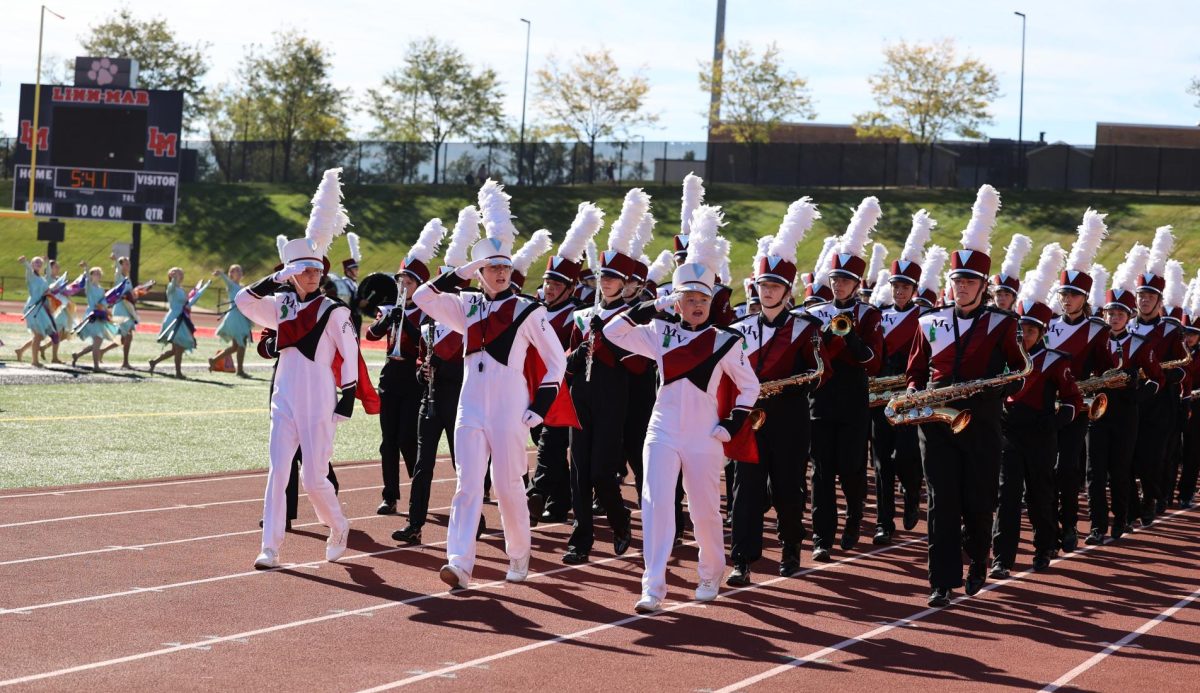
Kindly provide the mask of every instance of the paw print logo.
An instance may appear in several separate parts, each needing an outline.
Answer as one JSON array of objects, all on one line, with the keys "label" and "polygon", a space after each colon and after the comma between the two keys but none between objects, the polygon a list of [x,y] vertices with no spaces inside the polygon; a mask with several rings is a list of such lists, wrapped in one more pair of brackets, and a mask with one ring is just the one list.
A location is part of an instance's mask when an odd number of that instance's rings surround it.
[{"label": "paw print logo", "polygon": [[112,83],[118,71],[118,66],[110,61],[107,57],[101,59],[92,61],[91,68],[87,74],[88,78],[93,80],[100,86],[104,86]]}]

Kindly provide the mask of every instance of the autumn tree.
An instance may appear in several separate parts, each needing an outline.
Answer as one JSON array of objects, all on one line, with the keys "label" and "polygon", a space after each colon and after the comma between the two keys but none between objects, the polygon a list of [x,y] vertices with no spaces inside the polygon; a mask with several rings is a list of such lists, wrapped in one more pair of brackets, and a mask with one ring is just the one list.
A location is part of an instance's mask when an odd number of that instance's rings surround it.
[{"label": "autumn tree", "polygon": [[1197,97],[1196,107],[1200,109],[1200,77],[1193,77],[1187,91],[1191,95]]},{"label": "autumn tree", "polygon": [[991,104],[999,94],[998,80],[994,72],[978,59],[968,56],[960,58],[952,40],[946,39],[930,44],[910,44],[902,41],[884,48],[884,67],[868,79],[875,101],[875,110],[855,116],[855,126],[860,136],[877,137],[894,137],[916,144],[918,149],[918,174],[921,169],[925,153],[932,144],[951,132],[965,138],[974,139],[984,137],[980,127],[992,123]]},{"label": "autumn tree", "polygon": [[422,142],[429,146],[434,158],[434,181],[438,180],[441,145],[451,137],[467,139],[490,137],[503,126],[502,101],[504,97],[496,72],[490,68],[475,69],[460,50],[433,37],[426,37],[409,43],[402,65],[385,76],[380,87],[368,90],[365,107],[377,124],[371,134],[384,139]]},{"label": "autumn tree", "polygon": [[563,65],[554,54],[548,58],[545,66],[536,72],[536,102],[548,128],[554,133],[588,143],[590,153],[588,182],[595,177],[595,145],[598,138],[625,135],[631,128],[656,122],[658,115],[645,112],[645,102],[650,86],[641,68],[623,75],[607,47],[594,51],[581,51],[570,64]]},{"label": "autumn tree", "polygon": [[713,133],[727,135],[736,143],[768,143],[772,131],[779,123],[794,117],[812,120],[816,115],[806,80],[781,65],[778,46],[774,43],[769,44],[760,57],[749,44],[743,42],[728,52],[714,70],[712,61],[702,63],[699,75],[700,88],[711,96],[714,89],[718,92],[719,99],[712,103],[709,118]]}]

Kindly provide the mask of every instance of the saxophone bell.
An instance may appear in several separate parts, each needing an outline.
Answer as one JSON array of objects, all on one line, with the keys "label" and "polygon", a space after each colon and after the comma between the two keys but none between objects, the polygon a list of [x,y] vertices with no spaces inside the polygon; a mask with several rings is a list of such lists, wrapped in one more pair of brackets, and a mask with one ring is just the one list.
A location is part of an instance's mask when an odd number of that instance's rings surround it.
[{"label": "saxophone bell", "polygon": [[748,415],[748,420],[751,430],[756,431],[760,430],[765,424],[767,416],[765,411],[760,408],[752,408]]},{"label": "saxophone bell", "polygon": [[1107,410],[1108,400],[1107,395],[1102,392],[1093,397],[1084,399],[1083,402],[1087,412],[1089,420],[1094,421],[1103,417]]}]

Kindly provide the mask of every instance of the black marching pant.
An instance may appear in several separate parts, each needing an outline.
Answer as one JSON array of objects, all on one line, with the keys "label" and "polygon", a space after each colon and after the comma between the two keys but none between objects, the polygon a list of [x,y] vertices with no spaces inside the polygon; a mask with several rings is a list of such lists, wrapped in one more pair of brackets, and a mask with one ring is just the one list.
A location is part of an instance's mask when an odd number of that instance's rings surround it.
[{"label": "black marching pant", "polygon": [[877,498],[877,527],[891,533],[895,531],[895,483],[898,478],[905,492],[904,502],[906,507],[919,505],[922,473],[919,434],[916,426],[894,426],[888,422],[882,406],[871,409],[871,423],[872,429],[871,450]]},{"label": "black marching pant", "polygon": [[570,434],[570,427],[559,427],[541,426],[537,445],[536,466],[528,492],[540,494],[545,500],[545,511],[556,517],[565,517],[571,507],[571,480],[568,453]]},{"label": "black marching pant", "polygon": [[846,419],[812,419],[811,456],[814,464],[812,508],[813,548],[830,548],[837,529],[838,517],[837,512],[836,483],[839,479],[847,506],[846,528],[857,527],[862,518],[865,491],[864,487],[868,437],[870,433],[870,418],[865,407],[861,412],[846,412]]},{"label": "black marching pant", "polygon": [[585,555],[591,552],[594,536],[592,505],[594,497],[604,509],[610,526],[616,534],[629,531],[630,513],[621,496],[619,474],[625,463],[623,439],[628,391],[628,384],[620,368],[605,368],[597,361],[593,366],[593,379],[588,383],[582,375],[577,375],[571,387],[571,394],[582,429],[570,429],[571,487],[574,516],[573,530],[567,547]]},{"label": "black marching pant", "polygon": [[454,430],[462,381],[462,372],[460,368],[448,367],[435,371],[432,402],[427,396],[422,397],[419,411],[416,462],[413,469],[409,503],[408,525],[419,528],[426,523],[432,482],[441,435],[446,436],[449,447],[452,465],[454,465]]},{"label": "black marching pant", "polygon": [[400,499],[400,459],[403,458],[406,470],[411,479],[417,458],[419,411],[424,389],[417,380],[414,367],[410,362],[389,359],[383,368],[378,389],[381,404],[379,418],[382,436],[379,448],[383,481],[382,500],[393,504]]},{"label": "black marching pant", "polygon": [[[804,537],[802,509],[803,487],[801,479],[805,466],[802,462],[809,445],[810,425],[806,400],[802,397],[794,402],[783,401],[778,404],[759,402],[767,414],[767,423],[756,435],[759,458],[758,463],[734,462],[733,493],[731,499],[732,534],[731,557],[734,564],[750,564],[762,557],[763,533],[763,516],[769,502],[773,503],[777,511],[779,540],[784,546],[798,546]],[[771,499],[766,498],[770,481]]]},{"label": "black marching pant", "polygon": [[[286,496],[287,520],[297,520],[299,487],[299,467],[302,461],[301,453],[298,448],[291,463],[289,480],[285,490]],[[336,494],[339,489],[339,484],[331,461],[327,477],[332,484]]]},{"label": "black marching pant", "polygon": [[648,427],[656,399],[657,379],[656,370],[652,367],[641,374],[629,374],[629,397],[623,441],[626,462],[634,476],[636,486],[639,490],[639,499],[643,476],[643,448]]},{"label": "black marching pant", "polygon": [[1193,499],[1196,492],[1198,471],[1200,471],[1200,429],[1200,400],[1188,400],[1183,407],[1186,413],[1190,414],[1190,418],[1185,417],[1180,478],[1178,485],[1178,496],[1181,502],[1187,502]]},{"label": "black marching pant", "polygon": [[1055,481],[1054,469],[1057,456],[1056,423],[1052,415],[1036,421],[1023,420],[1019,424],[1006,417],[1003,427],[1003,445],[999,479],[998,508],[992,532],[994,562],[1010,569],[1014,565],[1020,537],[1021,503],[1024,496],[1033,531],[1033,544],[1036,553],[1049,553],[1054,551],[1058,543],[1054,510]]},{"label": "black marching pant", "polygon": [[1159,486],[1161,493],[1159,500],[1169,503],[1173,499],[1182,463],[1183,446],[1182,442],[1191,402],[1185,402],[1172,395],[1171,400],[1174,411],[1174,425],[1170,432],[1165,448],[1163,467]]},{"label": "black marching pant", "polygon": [[1080,467],[1079,461],[1084,453],[1089,425],[1087,411],[1083,410],[1073,421],[1059,429],[1057,435],[1057,457],[1054,469],[1055,496],[1054,501],[1058,527],[1061,534],[1075,532],[1079,513]]},{"label": "black marching pant", "polygon": [[1108,407],[1105,415],[1090,425],[1087,437],[1087,472],[1089,517],[1091,530],[1107,533],[1110,526],[1108,492],[1111,488],[1112,526],[1122,529],[1136,511],[1128,505],[1130,498],[1131,470],[1139,424],[1138,408],[1134,393],[1127,391],[1106,391],[1108,395]]},{"label": "black marching pant", "polygon": [[[1155,395],[1138,405],[1139,419],[1132,468],[1132,477],[1129,489],[1130,517],[1153,510],[1154,502],[1163,497],[1163,491],[1160,487],[1168,438],[1175,425],[1173,401],[1174,395],[1169,391],[1172,386],[1168,385],[1167,391]],[[1141,493],[1139,499],[1138,489],[1135,480],[1141,483]]]},{"label": "black marching pant", "polygon": [[963,584],[963,552],[968,556],[971,570],[980,573],[985,570],[991,542],[993,515],[997,500],[1002,444],[1000,417],[1000,395],[987,396],[969,399],[951,406],[970,409],[973,415],[971,423],[960,434],[954,434],[947,423],[920,424],[920,436],[928,498],[928,525],[929,529],[928,570],[930,587],[952,589]]}]

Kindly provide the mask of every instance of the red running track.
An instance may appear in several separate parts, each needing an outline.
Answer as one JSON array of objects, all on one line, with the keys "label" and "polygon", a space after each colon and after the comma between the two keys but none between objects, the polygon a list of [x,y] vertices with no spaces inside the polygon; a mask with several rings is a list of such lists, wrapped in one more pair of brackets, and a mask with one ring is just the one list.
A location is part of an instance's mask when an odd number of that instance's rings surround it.
[{"label": "red running track", "polygon": [[[448,595],[435,572],[444,560],[445,525],[453,484],[448,463],[439,467],[422,547],[398,547],[389,536],[404,518],[375,516],[379,475],[376,465],[357,463],[341,467],[342,501],[353,523],[348,557],[336,565],[322,561],[325,532],[302,499],[300,519],[281,550],[285,568],[263,573],[249,569],[257,549],[262,473],[0,494],[0,633],[0,685],[54,690],[227,689],[382,690],[404,687],[431,689],[697,689],[826,690],[848,686],[889,690],[1026,688],[1059,690],[1172,689],[1191,685],[1200,659],[1200,570],[1200,510],[1177,511],[1115,543],[1062,556],[1046,574],[1020,573],[946,609],[927,610],[923,535],[899,532],[896,545],[835,552],[834,563],[814,567],[805,551],[805,574],[787,579],[773,576],[779,549],[772,540],[751,587],[729,591],[710,605],[690,601],[697,552],[689,544],[677,550],[670,571],[671,592],[664,612],[646,618],[631,614],[640,580],[640,530],[627,556],[613,557],[603,519],[591,564],[571,568],[559,562],[570,527],[546,524],[535,528],[530,582],[514,586],[502,582],[506,562],[496,530],[483,539],[472,590]],[[500,527],[496,506],[484,506],[490,528]],[[1029,565],[1027,542],[1018,565]]]}]

